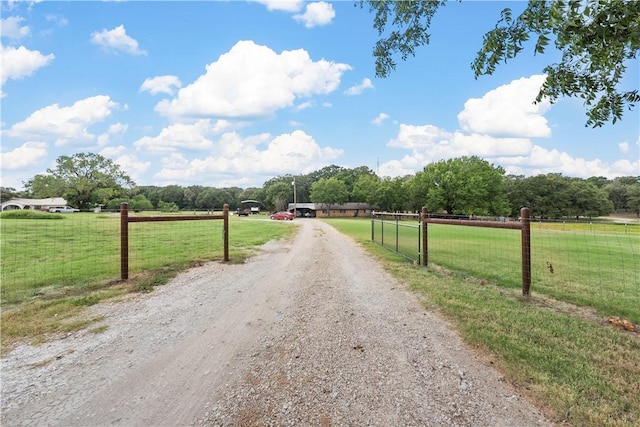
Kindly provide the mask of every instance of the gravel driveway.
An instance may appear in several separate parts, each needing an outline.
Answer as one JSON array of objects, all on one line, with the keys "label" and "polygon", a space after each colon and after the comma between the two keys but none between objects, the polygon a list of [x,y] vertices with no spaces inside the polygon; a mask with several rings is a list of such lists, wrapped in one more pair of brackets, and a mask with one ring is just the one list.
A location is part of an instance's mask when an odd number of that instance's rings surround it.
[{"label": "gravel driveway", "polygon": [[2,359],[2,425],[94,426],[101,425],[157,426],[195,425],[226,426],[550,426],[543,413],[519,396],[497,372],[474,356],[440,317],[422,308],[416,296],[403,288],[363,252],[354,242],[319,220],[305,219],[287,224],[300,229],[293,240],[268,243],[256,257],[241,265],[210,264],[187,271],[150,294],[133,296],[128,301],[92,306],[89,316],[104,315],[105,332],[84,331],[35,347],[23,344]]}]

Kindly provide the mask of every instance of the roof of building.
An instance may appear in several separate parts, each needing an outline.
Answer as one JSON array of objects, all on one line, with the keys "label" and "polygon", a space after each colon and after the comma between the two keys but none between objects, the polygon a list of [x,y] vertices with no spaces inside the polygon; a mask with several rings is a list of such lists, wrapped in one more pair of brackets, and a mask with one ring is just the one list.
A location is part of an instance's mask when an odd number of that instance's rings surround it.
[{"label": "roof of building", "polygon": [[[329,206],[329,209],[335,210],[338,209],[346,210],[365,209],[374,209],[378,207],[366,203],[350,202],[343,204],[333,204]],[[300,209],[321,210],[325,208],[325,204],[315,203],[288,203],[288,209],[291,210],[295,208]]]},{"label": "roof of building", "polygon": [[3,210],[5,206],[19,206],[22,210],[26,206],[64,206],[68,203],[64,198],[58,197],[53,198],[35,199],[17,198],[6,201],[1,204]]}]

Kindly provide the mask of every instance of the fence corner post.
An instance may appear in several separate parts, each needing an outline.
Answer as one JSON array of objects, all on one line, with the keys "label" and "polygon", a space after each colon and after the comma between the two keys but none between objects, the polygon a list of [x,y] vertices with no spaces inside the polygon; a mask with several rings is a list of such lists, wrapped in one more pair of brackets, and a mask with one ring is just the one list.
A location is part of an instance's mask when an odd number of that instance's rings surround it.
[{"label": "fence corner post", "polygon": [[424,266],[428,266],[428,241],[427,218],[427,207],[423,205],[421,212],[422,237],[422,263]]},{"label": "fence corner post", "polygon": [[120,265],[121,273],[121,280],[128,280],[128,212],[128,203],[124,202],[120,204],[120,224],[121,246],[121,261]]},{"label": "fence corner post", "polygon": [[229,259],[229,205],[224,203],[223,208],[223,247],[224,245],[223,252],[223,260],[228,263]]},{"label": "fence corner post", "polygon": [[524,207],[521,210],[521,234],[522,256],[522,296],[530,296],[531,276],[531,258],[530,225],[530,212],[528,208]]},{"label": "fence corner post", "polygon": [[372,208],[370,215],[371,231],[371,241],[374,242],[375,242],[374,224],[374,220],[375,212]]}]

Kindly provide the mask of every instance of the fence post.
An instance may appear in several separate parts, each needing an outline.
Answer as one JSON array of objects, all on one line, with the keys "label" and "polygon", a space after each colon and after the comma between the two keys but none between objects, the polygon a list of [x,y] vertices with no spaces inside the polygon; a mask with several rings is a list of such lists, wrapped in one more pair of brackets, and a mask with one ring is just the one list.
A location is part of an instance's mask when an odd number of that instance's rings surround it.
[{"label": "fence post", "polygon": [[521,210],[521,234],[522,256],[522,296],[530,296],[531,276],[531,254],[530,231],[530,212],[528,208],[524,207]]},{"label": "fence post", "polygon": [[223,260],[228,263],[229,259],[229,205],[224,203],[223,208],[223,247],[224,245],[223,252]]},{"label": "fence post", "polygon": [[120,224],[121,246],[121,261],[120,265],[121,273],[121,280],[128,280],[128,204],[124,202],[120,204]]},{"label": "fence post", "polygon": [[422,263],[424,266],[428,266],[428,242],[427,219],[427,210],[426,206],[422,207],[421,216],[421,221],[423,226],[422,229],[422,248],[423,246],[422,253]]},{"label": "fence post", "polygon": [[398,216],[396,212],[396,234],[395,238],[396,244],[396,249],[395,247],[396,252],[399,252],[399,214]]},{"label": "fence post", "polygon": [[375,212],[372,210],[370,214],[371,224],[371,241],[374,242],[375,242],[374,223],[374,216]]}]

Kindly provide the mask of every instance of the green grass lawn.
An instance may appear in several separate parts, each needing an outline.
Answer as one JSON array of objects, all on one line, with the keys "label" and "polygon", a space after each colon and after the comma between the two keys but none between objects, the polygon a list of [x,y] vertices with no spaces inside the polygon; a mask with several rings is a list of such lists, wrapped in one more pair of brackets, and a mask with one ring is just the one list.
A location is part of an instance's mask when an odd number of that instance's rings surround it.
[{"label": "green grass lawn", "polygon": [[[92,289],[120,278],[120,219],[118,214],[104,214],[86,213],[59,215],[45,213],[35,218],[23,219],[3,216],[0,220],[0,231],[2,238],[0,244],[1,258],[2,304],[13,304],[35,297],[58,293],[62,289],[72,288],[76,293],[83,288]],[[202,261],[221,260],[223,255],[222,220],[204,221],[146,222],[129,224],[129,271],[133,274],[144,271],[169,268],[176,269]],[[240,262],[256,247],[270,240],[287,236],[292,230],[274,221],[260,221],[265,216],[245,218],[230,216],[229,248],[231,262]]]},{"label": "green grass lawn", "polygon": [[[499,369],[516,389],[543,408],[556,424],[582,426],[607,426],[640,425],[640,338],[637,333],[626,332],[609,324],[605,317],[594,315],[588,306],[607,307],[637,320],[639,287],[636,279],[627,287],[604,279],[613,272],[606,273],[594,283],[603,288],[600,298],[609,298],[613,301],[601,302],[589,287],[562,289],[560,285],[534,278],[532,297],[522,297],[517,284],[520,269],[501,265],[519,261],[517,254],[511,254],[518,231],[456,227],[440,225],[431,229],[434,260],[433,265],[427,268],[409,263],[403,258],[371,241],[371,224],[368,220],[330,219],[328,223],[356,240],[399,280],[418,293],[426,306],[439,312],[453,324],[465,342],[477,351],[483,360]],[[590,260],[610,253],[613,258],[624,257],[625,261],[607,261],[611,270],[617,270],[632,257],[637,257],[638,236],[602,245],[600,240],[580,234],[570,239],[556,231],[549,236],[533,230],[532,241],[551,238],[553,243],[535,245],[534,259],[544,261],[552,250],[558,250],[567,261],[558,267],[565,279],[575,274],[575,281],[589,281],[593,271],[583,271],[584,265],[571,266],[574,260],[588,255]],[[501,246],[499,263],[489,252],[488,240]],[[473,249],[459,241],[471,236],[481,241]],[[582,303],[587,309],[576,306],[571,303]],[[492,277],[491,281],[481,280],[483,276]]]},{"label": "green grass lawn", "polygon": [[[118,214],[81,213],[65,215],[22,211],[0,214],[1,251],[2,337],[1,352],[6,352],[14,342],[28,340],[34,344],[44,341],[50,334],[69,332],[88,327],[99,319],[88,319],[81,315],[84,308],[106,299],[118,298],[132,292],[147,292],[167,282],[180,271],[201,262],[223,259],[222,220],[129,223],[129,280],[120,282],[120,219]],[[242,262],[261,245],[271,240],[290,237],[296,228],[260,215],[247,218],[230,217],[229,248],[230,262]]]},{"label": "green grass lawn", "polygon": [[[640,227],[632,228],[617,224],[564,224],[552,223],[548,226],[536,224],[531,230],[531,268],[532,278],[531,291],[558,300],[595,309],[603,316],[619,316],[640,324]],[[520,230],[513,230],[434,224],[428,224],[429,244],[429,263],[464,275],[491,282],[503,287],[518,289],[522,287]],[[400,252],[404,256],[419,260],[418,240],[419,236],[417,228],[407,225],[399,227],[397,234],[395,225],[376,222],[374,231],[375,241]],[[362,233],[366,232],[364,223]]]},{"label": "green grass lawn", "polygon": [[[441,313],[454,325],[465,342],[499,370],[521,392],[547,410],[555,423],[582,426],[640,425],[640,337],[607,324],[607,315],[619,315],[639,324],[638,233],[613,233],[583,229],[563,230],[556,227],[532,227],[532,248],[533,270],[532,297],[520,296],[519,240],[518,231],[430,225],[430,267],[418,266],[371,242],[371,222],[367,219],[330,219],[326,221],[355,239],[398,279],[422,295],[424,305]],[[144,291],[164,282],[179,270],[200,261],[222,259],[222,221],[188,221],[172,223],[130,223],[130,270],[134,273],[130,289],[119,282],[119,215],[82,213],[70,215],[43,214],[33,219],[0,217],[2,284],[2,350],[21,339],[44,340],[47,334],[85,328],[95,320],[76,316],[84,306],[134,290]],[[232,262],[240,262],[260,245],[270,240],[289,237],[297,228],[260,216],[244,218],[230,217],[230,254]],[[406,252],[415,251],[415,229],[403,227],[399,233],[407,235]]]}]

